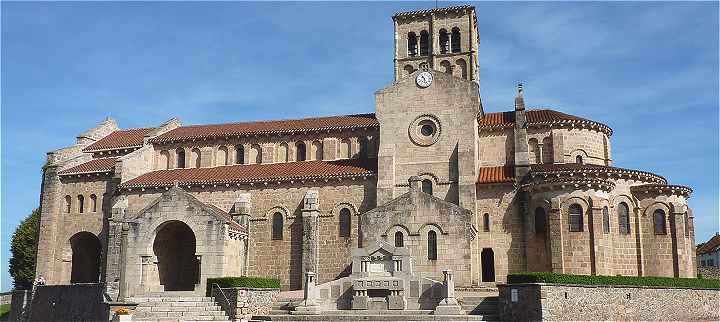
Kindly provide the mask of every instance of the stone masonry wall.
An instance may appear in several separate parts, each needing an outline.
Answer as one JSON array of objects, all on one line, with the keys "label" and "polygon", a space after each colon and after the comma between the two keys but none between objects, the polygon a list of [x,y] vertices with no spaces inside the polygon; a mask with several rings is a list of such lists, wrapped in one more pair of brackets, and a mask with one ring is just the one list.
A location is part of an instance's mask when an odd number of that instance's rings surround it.
[{"label": "stone masonry wall", "polygon": [[[519,285],[500,285],[499,312],[501,320],[526,321],[549,320],[634,320],[643,321],[716,320],[720,319],[720,310],[718,310],[718,298],[720,298],[720,290],[676,288],[621,286],[590,286],[535,284],[521,284]],[[517,301],[513,301],[512,290],[516,290]]]},{"label": "stone masonry wall", "polygon": [[[232,190],[216,188],[188,189],[190,193],[201,201],[218,207],[229,213],[239,195],[250,194],[251,204],[249,234],[249,259],[247,275],[279,278],[283,289],[300,289],[302,281],[301,263],[302,259],[302,224],[301,211],[303,198],[308,190],[317,190],[319,194],[320,212],[318,229],[321,237],[319,250],[320,262],[318,269],[318,279],[320,283],[335,279],[345,271],[350,260],[349,250],[357,246],[358,224],[357,214],[375,208],[374,191],[375,179],[364,179],[351,180],[347,179],[339,182],[337,180],[325,183],[285,185],[265,188],[254,188],[245,185]],[[160,196],[158,192],[149,192],[142,194],[128,194],[128,212],[133,215]],[[344,207],[352,212],[351,238],[339,237],[339,210]],[[283,240],[272,240],[272,216],[276,211],[284,214]]]}]

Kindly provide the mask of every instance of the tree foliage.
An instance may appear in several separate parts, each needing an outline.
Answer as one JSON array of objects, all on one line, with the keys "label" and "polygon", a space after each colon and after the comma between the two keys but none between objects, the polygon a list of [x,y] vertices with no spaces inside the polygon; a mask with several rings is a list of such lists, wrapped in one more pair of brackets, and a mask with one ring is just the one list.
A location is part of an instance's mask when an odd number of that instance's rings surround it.
[{"label": "tree foliage", "polygon": [[33,211],[28,217],[23,220],[13,234],[11,244],[11,252],[12,256],[9,261],[9,272],[13,279],[15,289],[31,289],[35,278],[35,269],[37,250],[39,232],[40,212],[39,208]]}]

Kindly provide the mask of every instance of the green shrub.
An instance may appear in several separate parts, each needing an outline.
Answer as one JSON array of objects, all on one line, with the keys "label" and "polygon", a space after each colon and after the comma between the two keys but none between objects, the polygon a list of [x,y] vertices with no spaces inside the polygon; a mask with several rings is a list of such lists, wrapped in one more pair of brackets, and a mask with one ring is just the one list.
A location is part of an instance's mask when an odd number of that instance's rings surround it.
[{"label": "green shrub", "polygon": [[238,287],[252,288],[269,289],[280,289],[280,280],[273,278],[251,277],[245,276],[240,277],[231,277],[209,278],[207,280],[207,296],[210,296],[213,285],[216,284],[221,288]]},{"label": "green shrub", "polygon": [[546,272],[527,272],[527,273],[508,274],[508,284],[529,283],[568,284],[591,285],[618,285],[641,286],[679,287],[698,288],[705,288],[720,289],[720,280],[689,278],[654,277],[646,276],[639,277],[625,276],[576,275],[561,274]]},{"label": "green shrub", "polygon": [[4,320],[9,317],[10,309],[11,309],[10,304],[4,304],[0,305],[0,320]]}]

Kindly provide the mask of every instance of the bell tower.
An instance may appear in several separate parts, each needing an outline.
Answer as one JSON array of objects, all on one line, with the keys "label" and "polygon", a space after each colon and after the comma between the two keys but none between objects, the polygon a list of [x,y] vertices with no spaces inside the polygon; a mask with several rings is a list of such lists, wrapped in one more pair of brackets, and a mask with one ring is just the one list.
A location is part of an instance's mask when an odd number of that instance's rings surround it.
[{"label": "bell tower", "polygon": [[408,76],[425,65],[430,69],[479,83],[479,71],[477,59],[479,36],[475,7],[467,5],[397,13],[393,16],[395,36],[394,69],[395,81]]}]

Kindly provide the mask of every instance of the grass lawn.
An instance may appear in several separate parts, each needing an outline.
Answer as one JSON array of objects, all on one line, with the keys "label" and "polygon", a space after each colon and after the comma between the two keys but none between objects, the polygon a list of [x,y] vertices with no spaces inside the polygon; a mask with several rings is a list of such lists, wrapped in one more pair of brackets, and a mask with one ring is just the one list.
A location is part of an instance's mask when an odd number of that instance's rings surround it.
[{"label": "grass lawn", "polygon": [[8,318],[10,311],[10,304],[2,304],[4,305],[0,305],[0,320],[5,320]]}]

